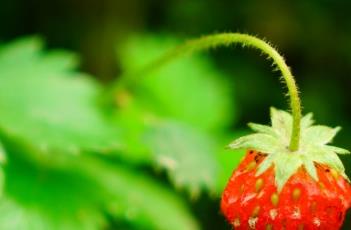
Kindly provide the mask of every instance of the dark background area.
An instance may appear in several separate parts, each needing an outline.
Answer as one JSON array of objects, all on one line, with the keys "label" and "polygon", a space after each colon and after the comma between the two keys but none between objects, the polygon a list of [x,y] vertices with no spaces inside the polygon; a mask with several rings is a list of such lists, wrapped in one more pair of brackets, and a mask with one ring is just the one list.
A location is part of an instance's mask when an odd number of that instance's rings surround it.
[{"label": "dark background area", "polygon": [[[35,34],[44,37],[50,47],[63,48],[75,51],[81,56],[82,69],[107,83],[119,76],[120,69],[116,55],[116,46],[133,34],[151,32],[170,34],[185,39],[216,32],[245,32],[265,38],[277,47],[284,55],[296,78],[301,91],[301,95],[305,112],[313,112],[318,123],[333,126],[341,125],[343,129],[335,140],[336,145],[351,149],[351,102],[349,93],[351,88],[351,13],[351,2],[344,0],[304,0],[288,1],[268,0],[264,1],[252,0],[243,1],[223,0],[177,0],[167,1],[145,0],[130,0],[126,1],[106,0],[97,1],[87,0],[36,1],[0,0],[0,39],[5,42],[20,36]],[[267,123],[269,106],[283,108],[287,107],[277,73],[271,73],[270,62],[259,56],[256,51],[237,49],[220,49],[210,53],[217,67],[228,73],[235,85],[236,99],[240,111],[238,124],[233,125],[233,129],[245,127],[248,121]],[[194,209],[204,224],[208,220],[208,229],[223,229],[223,219],[216,211],[217,203],[204,197],[195,202]],[[351,161],[348,156],[344,160],[349,176],[351,172]]]}]

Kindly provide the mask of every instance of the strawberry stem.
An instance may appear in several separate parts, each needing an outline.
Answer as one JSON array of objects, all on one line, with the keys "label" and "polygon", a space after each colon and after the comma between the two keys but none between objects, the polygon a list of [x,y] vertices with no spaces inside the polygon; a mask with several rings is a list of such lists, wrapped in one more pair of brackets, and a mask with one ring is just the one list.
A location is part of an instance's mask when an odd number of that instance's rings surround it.
[{"label": "strawberry stem", "polygon": [[[296,83],[292,74],[283,57],[279,54],[277,50],[268,43],[256,37],[250,35],[237,33],[221,33],[219,34],[210,35],[188,41],[181,45],[171,50],[142,69],[141,73],[150,72],[161,67],[171,61],[184,55],[193,53],[193,52],[205,50],[222,46],[226,47],[238,43],[247,46],[253,47],[261,51],[274,61],[274,63],[281,72],[284,80],[287,86],[290,99],[290,105],[292,112],[293,120],[292,127],[292,131],[289,148],[292,152],[297,151],[299,147],[300,135],[301,108],[301,104]],[[123,84],[130,84],[134,77],[139,73],[129,74],[121,78]],[[117,86],[112,88],[117,89]]]}]

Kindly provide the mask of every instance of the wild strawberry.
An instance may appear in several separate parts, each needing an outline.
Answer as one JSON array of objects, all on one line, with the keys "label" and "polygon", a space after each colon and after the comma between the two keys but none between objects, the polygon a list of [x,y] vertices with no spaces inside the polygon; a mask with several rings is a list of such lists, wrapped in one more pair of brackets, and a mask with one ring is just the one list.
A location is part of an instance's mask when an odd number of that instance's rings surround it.
[{"label": "wild strawberry", "polygon": [[287,112],[271,109],[271,115],[272,127],[255,124],[248,124],[252,129],[258,132],[238,139],[230,144],[232,149],[244,148],[249,149],[245,157],[233,174],[222,196],[221,207],[222,212],[235,229],[279,230],[284,229],[288,230],[325,229],[331,230],[340,228],[343,222],[346,210],[351,206],[351,187],[345,174],[343,165],[337,155],[349,153],[348,151],[334,146],[326,145],[332,140],[339,128],[334,129],[324,126],[313,126],[312,115],[308,113],[301,121],[301,131],[300,148],[293,152],[288,149],[289,140],[292,130],[292,116]]}]

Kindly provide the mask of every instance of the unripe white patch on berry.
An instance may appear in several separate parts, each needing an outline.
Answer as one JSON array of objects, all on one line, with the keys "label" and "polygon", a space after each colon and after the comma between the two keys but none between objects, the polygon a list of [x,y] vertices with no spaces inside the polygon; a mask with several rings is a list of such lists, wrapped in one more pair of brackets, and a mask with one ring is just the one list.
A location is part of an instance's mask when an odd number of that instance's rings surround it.
[{"label": "unripe white patch on berry", "polygon": [[239,218],[235,218],[233,222],[233,226],[235,227],[239,227],[240,225],[240,219]]},{"label": "unripe white patch on berry", "polygon": [[345,200],[344,196],[340,195],[340,197],[339,197],[341,202],[346,206],[348,206],[346,199]]},{"label": "unripe white patch on berry", "polygon": [[276,220],[275,219],[278,214],[277,209],[271,209],[269,212],[270,216],[272,220]]},{"label": "unripe white patch on berry", "polygon": [[251,229],[255,229],[256,228],[257,220],[258,222],[258,217],[250,217],[248,221],[249,226]]},{"label": "unripe white patch on berry", "polygon": [[256,193],[251,193],[247,194],[247,195],[242,197],[241,200],[242,198],[241,202],[245,204],[246,203],[250,201],[256,197]]},{"label": "unripe white patch on berry", "polygon": [[299,208],[295,208],[295,209],[292,214],[292,217],[295,219],[300,219],[301,217],[301,213]]},{"label": "unripe white patch on berry", "polygon": [[230,197],[228,200],[228,204],[231,205],[237,201],[237,197],[231,196]]},{"label": "unripe white patch on berry", "polygon": [[259,199],[263,197],[264,193],[263,191],[262,191],[258,193],[257,198]]},{"label": "unripe white patch on berry", "polygon": [[313,220],[313,224],[317,226],[318,227],[319,227],[321,223],[319,218],[315,217]]}]

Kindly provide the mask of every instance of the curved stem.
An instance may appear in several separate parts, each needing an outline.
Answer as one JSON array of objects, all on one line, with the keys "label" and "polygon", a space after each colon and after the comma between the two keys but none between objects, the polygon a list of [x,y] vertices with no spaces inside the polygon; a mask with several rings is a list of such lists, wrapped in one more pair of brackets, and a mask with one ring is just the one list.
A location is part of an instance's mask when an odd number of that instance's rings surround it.
[{"label": "curved stem", "polygon": [[[281,72],[284,80],[287,86],[290,99],[290,105],[292,112],[293,120],[292,131],[289,148],[291,151],[295,151],[299,149],[300,132],[301,110],[301,104],[296,83],[292,74],[283,57],[271,45],[264,41],[251,35],[236,33],[222,33],[202,37],[197,39],[190,40],[183,44],[171,50],[161,57],[145,67],[141,72],[149,72],[161,67],[168,62],[177,58],[178,57],[195,52],[223,46],[229,46],[237,43],[255,48],[261,51],[274,61],[274,63]],[[133,81],[133,78],[136,74],[125,76],[124,80],[128,82]]]}]

